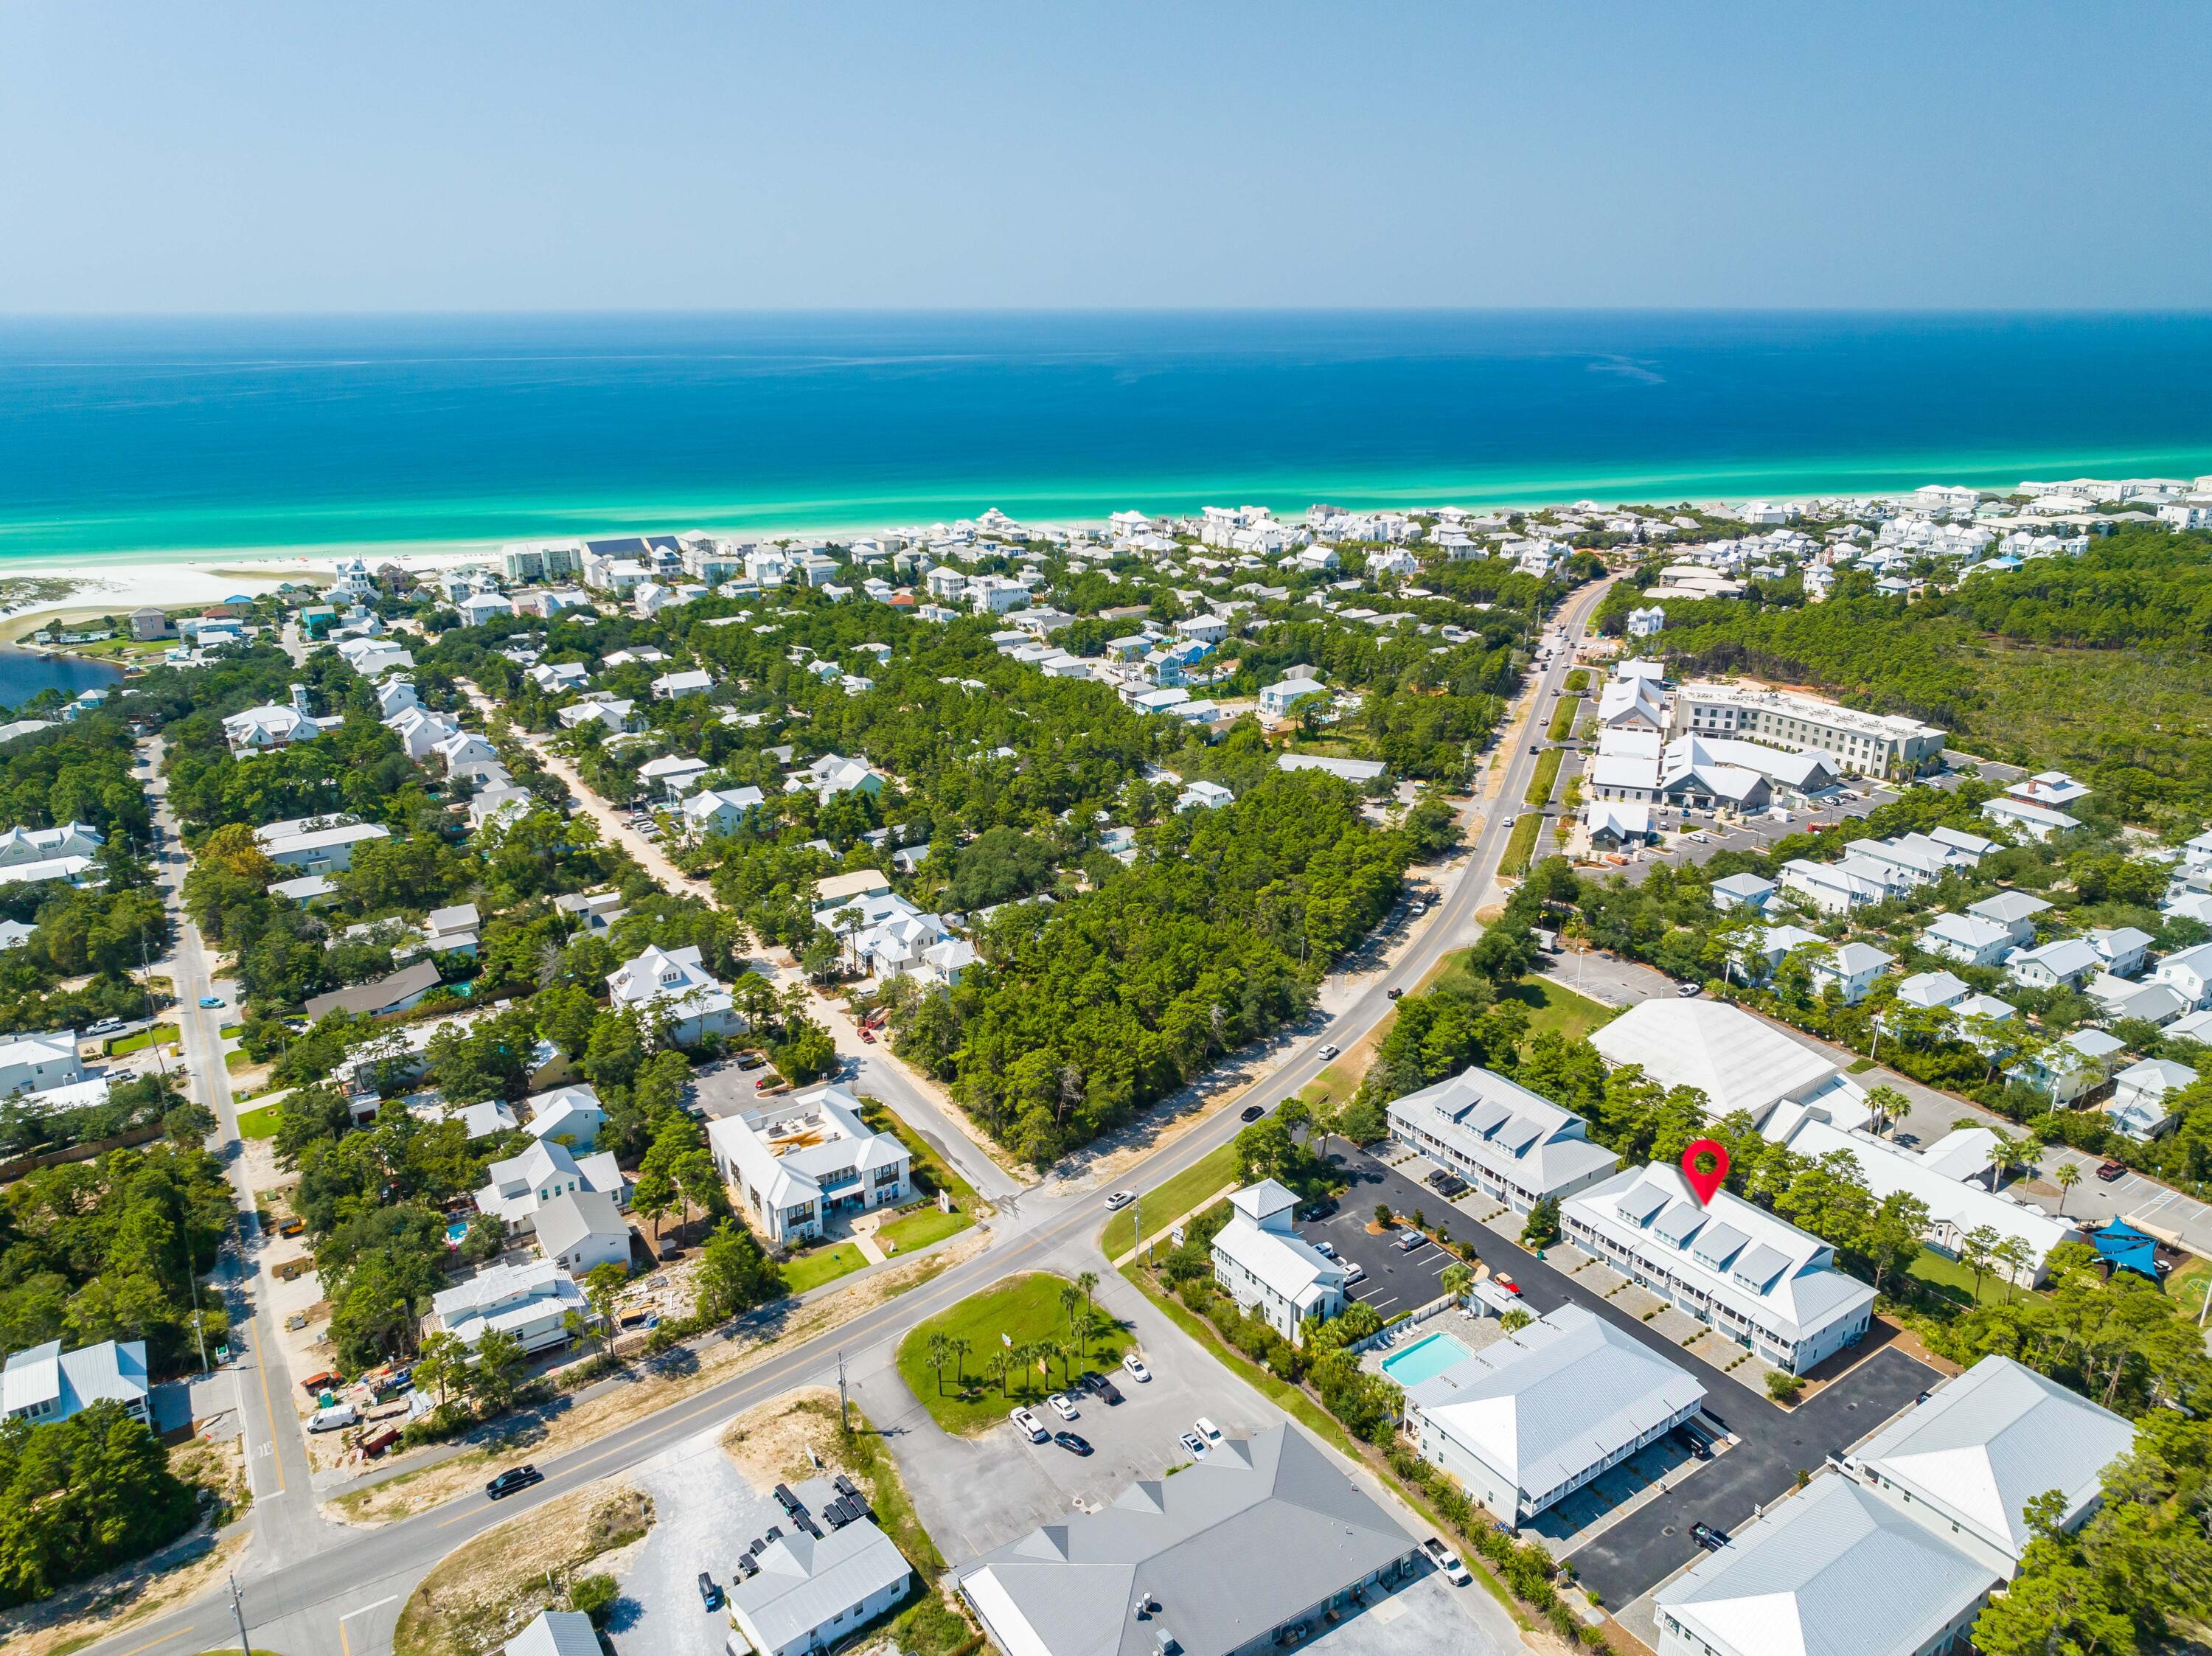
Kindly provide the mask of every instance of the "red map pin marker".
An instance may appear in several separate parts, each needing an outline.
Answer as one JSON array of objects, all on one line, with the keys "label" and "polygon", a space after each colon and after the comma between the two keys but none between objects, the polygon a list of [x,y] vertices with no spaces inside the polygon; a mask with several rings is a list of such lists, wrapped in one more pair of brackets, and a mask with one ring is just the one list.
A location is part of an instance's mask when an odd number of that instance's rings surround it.
[{"label": "red map pin marker", "polygon": [[1709,1205],[1712,1195],[1723,1184],[1729,1165],[1729,1153],[1722,1144],[1710,1138],[1700,1138],[1689,1143],[1684,1152],[1680,1163],[1685,1174],[1698,1196],[1701,1205]]}]

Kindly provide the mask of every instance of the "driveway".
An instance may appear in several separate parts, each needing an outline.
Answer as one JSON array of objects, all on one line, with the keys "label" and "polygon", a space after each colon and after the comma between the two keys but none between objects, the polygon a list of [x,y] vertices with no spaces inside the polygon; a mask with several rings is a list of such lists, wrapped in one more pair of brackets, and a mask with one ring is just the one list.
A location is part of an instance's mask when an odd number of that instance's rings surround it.
[{"label": "driveway", "polygon": [[718,1440],[723,1427],[719,1423],[667,1449],[628,1474],[628,1479],[653,1500],[655,1521],[622,1580],[623,1598],[609,1630],[617,1656],[722,1656],[730,1629],[726,1611],[708,1611],[697,1590],[696,1577],[703,1569],[726,1592],[735,1577],[734,1562],[751,1540],[783,1519],[781,1509],[765,1492],[755,1489],[721,1450]]}]

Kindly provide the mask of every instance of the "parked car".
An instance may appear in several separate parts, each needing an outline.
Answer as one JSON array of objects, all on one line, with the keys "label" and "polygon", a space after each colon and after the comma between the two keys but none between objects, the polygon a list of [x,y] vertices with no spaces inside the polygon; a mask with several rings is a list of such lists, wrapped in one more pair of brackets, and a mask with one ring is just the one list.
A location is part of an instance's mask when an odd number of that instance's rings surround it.
[{"label": "parked car", "polygon": [[319,1433],[348,1428],[357,1424],[359,1416],[353,1404],[340,1402],[319,1410],[311,1416],[307,1423],[307,1430],[311,1433]]},{"label": "parked car", "polygon": [[1209,1449],[1218,1446],[1223,1441],[1223,1433],[1208,1417],[1200,1417],[1194,1423],[1195,1429]]},{"label": "parked car", "polygon": [[200,1008],[210,1010],[222,1008],[225,1004],[223,998],[210,994],[199,997],[197,1004]]},{"label": "parked car", "polygon": [[1138,1383],[1148,1383],[1152,1377],[1148,1368],[1133,1351],[1124,1356],[1121,1365]]},{"label": "parked car", "polygon": [[2118,1161],[2108,1160],[2100,1164],[2095,1171],[2095,1177],[2101,1181],[2112,1182],[2123,1176],[2127,1171],[2125,1165]]},{"label": "parked car", "polygon": [[1073,1401],[1065,1392],[1055,1392],[1049,1395],[1047,1400],[1048,1406],[1064,1420],[1072,1421],[1079,1417],[1079,1410]]},{"label": "parked car", "polygon": [[1423,1246],[1428,1240],[1425,1234],[1417,1230],[1409,1230],[1401,1236],[1394,1245],[1395,1248],[1402,1253],[1413,1252]]},{"label": "parked car", "polygon": [[1186,1432],[1180,1435],[1179,1441],[1183,1448],[1195,1459],[1202,1459],[1207,1453],[1206,1444],[1194,1433]]},{"label": "parked car", "polygon": [[1345,1279],[1345,1283],[1347,1289],[1365,1279],[1366,1273],[1363,1266],[1355,1260],[1348,1265]]},{"label": "parked car", "polygon": [[1032,1443],[1041,1443],[1048,1441],[1049,1435],[1035,1414],[1026,1407],[1017,1405],[1010,1409],[1009,1415],[1018,1429],[1025,1434]]},{"label": "parked car", "polygon": [[865,1044],[877,1044],[877,1038],[873,1032],[866,1027],[859,1028],[859,1037]]},{"label": "parked car", "polygon": [[1508,1293],[1516,1296],[1520,1295],[1522,1291],[1518,1284],[1510,1276],[1495,1272],[1490,1280]]},{"label": "parked car", "polygon": [[1117,1211],[1131,1204],[1136,1198],[1135,1192],[1121,1189],[1110,1194],[1105,1203],[1108,1211]]},{"label": "parked car", "polygon": [[719,1608],[722,1600],[721,1590],[708,1573],[702,1571],[697,1576],[698,1590],[705,1608],[710,1612]]},{"label": "parked car", "polygon": [[509,1494],[543,1481],[543,1475],[532,1464],[525,1464],[501,1472],[485,1485],[485,1492],[489,1498],[495,1501]]},{"label": "parked car", "polygon": [[1686,982],[1677,985],[1675,991],[1676,997],[1683,998],[1694,998],[1701,992],[1701,986],[1693,982]]},{"label": "parked car", "polygon": [[739,1054],[736,1059],[737,1066],[740,1071],[749,1071],[763,1067],[767,1061],[763,1054],[757,1052],[747,1052]]},{"label": "parked car", "polygon": [[1061,1447],[1080,1457],[1089,1457],[1093,1452],[1092,1446],[1079,1434],[1065,1430],[1054,1433],[1053,1441]]},{"label": "parked car", "polygon": [[1470,1585],[1473,1578],[1461,1560],[1440,1538],[1431,1537],[1423,1543],[1423,1549],[1446,1579],[1456,1586]]},{"label": "parked car", "polygon": [[1310,1222],[1325,1219],[1337,1211],[1339,1204],[1334,1197],[1322,1195],[1308,1203],[1300,1216]]},{"label": "parked car", "polygon": [[1692,1526],[1692,1538],[1700,1548],[1711,1551],[1718,1551],[1728,1544],[1730,1538],[1728,1533],[1699,1521]]},{"label": "parked car", "polygon": [[1240,1120],[1248,1124],[1256,1121],[1266,1113],[1265,1106],[1255,1104],[1247,1107],[1240,1112]]},{"label": "parked car", "polygon": [[1336,1251],[1332,1244],[1326,1240],[1311,1241],[1310,1245],[1323,1259],[1333,1259],[1337,1257]]}]

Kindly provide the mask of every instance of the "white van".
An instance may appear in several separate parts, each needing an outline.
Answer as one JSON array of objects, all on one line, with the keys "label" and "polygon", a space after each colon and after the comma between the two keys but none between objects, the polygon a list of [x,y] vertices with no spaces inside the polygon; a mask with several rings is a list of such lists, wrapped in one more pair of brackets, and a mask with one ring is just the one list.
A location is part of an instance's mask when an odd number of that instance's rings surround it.
[{"label": "white van", "polygon": [[319,1410],[308,1419],[307,1429],[312,1434],[348,1428],[358,1424],[358,1414],[354,1405],[349,1403],[338,1403]]}]

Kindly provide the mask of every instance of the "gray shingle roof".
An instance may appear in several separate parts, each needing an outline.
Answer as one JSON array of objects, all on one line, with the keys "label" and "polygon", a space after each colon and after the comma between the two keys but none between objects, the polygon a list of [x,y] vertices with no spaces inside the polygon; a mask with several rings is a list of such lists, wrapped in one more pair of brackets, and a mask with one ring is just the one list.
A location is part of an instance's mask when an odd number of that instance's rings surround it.
[{"label": "gray shingle roof", "polygon": [[[1050,1656],[1156,1656],[1158,1632],[1166,1629],[1187,1656],[1224,1656],[1413,1550],[1410,1538],[1304,1435],[1285,1424],[1249,1440],[1231,1440],[1200,1463],[1166,1479],[1135,1483],[1101,1512],[1076,1514],[982,1556],[957,1574],[963,1592],[998,1629],[1017,1617]],[[1139,1621],[1135,1611],[1141,1602],[1159,1607]]]}]

